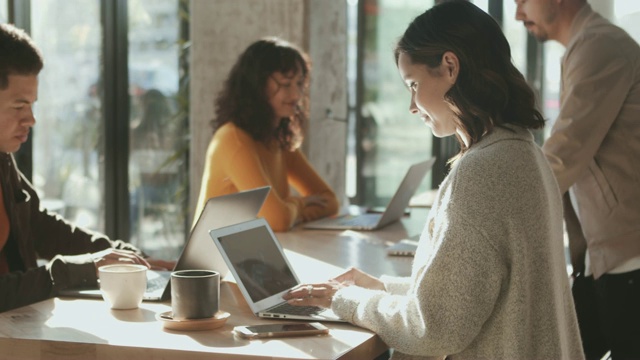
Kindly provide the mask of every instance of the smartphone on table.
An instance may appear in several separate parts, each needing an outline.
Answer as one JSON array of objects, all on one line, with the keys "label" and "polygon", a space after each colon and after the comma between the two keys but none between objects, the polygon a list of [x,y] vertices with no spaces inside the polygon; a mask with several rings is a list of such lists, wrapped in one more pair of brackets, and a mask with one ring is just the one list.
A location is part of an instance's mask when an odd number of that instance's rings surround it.
[{"label": "smartphone on table", "polygon": [[234,332],[243,338],[253,339],[260,338],[283,337],[296,336],[319,335],[328,334],[329,330],[327,327],[318,322],[312,322],[310,323],[284,323],[268,324],[245,326],[238,326],[234,327]]}]

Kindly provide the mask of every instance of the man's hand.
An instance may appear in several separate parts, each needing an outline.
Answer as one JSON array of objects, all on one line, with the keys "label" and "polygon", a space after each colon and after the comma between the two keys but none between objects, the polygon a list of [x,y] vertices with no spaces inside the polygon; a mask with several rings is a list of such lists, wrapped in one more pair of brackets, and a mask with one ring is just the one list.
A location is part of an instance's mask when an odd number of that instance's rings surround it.
[{"label": "man's hand", "polygon": [[109,248],[96,253],[92,254],[92,257],[97,270],[101,266],[115,264],[139,264],[144,265],[148,268],[151,268],[151,265],[143,258],[134,252],[127,250],[121,250],[117,249]]}]

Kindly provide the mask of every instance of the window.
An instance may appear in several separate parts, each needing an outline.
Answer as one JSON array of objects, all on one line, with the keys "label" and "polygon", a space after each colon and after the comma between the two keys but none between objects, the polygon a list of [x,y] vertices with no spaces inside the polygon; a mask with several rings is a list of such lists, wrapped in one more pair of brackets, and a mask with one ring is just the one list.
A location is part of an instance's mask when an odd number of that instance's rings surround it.
[{"label": "window", "polygon": [[512,59],[515,65],[522,74],[526,76],[527,62],[526,54],[527,42],[527,32],[522,22],[515,20],[515,15],[516,9],[515,2],[507,0],[503,2],[503,31],[511,47]]},{"label": "window", "polygon": [[0,0],[0,23],[7,23],[8,21],[8,16],[7,12],[8,6],[7,1],[9,0]]},{"label": "window", "polygon": [[471,0],[470,2],[474,3],[478,7],[486,12],[488,12],[489,4],[489,0]]},{"label": "window", "polygon": [[[188,184],[187,177],[188,89],[187,73],[188,5],[187,0],[127,1],[41,0],[29,6],[16,6],[13,11],[21,15],[19,25],[24,24],[45,57],[45,66],[39,77],[39,97],[35,107],[36,125],[33,131],[31,146],[22,158],[21,168],[29,168],[33,182],[43,201],[43,205],[78,225],[106,233],[112,237],[131,241],[149,254],[161,258],[176,258],[185,240]],[[0,21],[9,19],[7,0],[0,0]]]},{"label": "window", "polygon": [[561,67],[561,59],[565,51],[564,46],[555,41],[548,41],[544,43],[544,70],[543,93],[542,106],[543,104],[543,114],[547,122],[544,129],[545,134],[545,138],[547,138],[555,121],[559,115],[560,97]]},{"label": "window", "polygon": [[613,20],[616,24],[624,29],[638,42],[640,42],[640,2],[634,1],[627,1],[619,0],[614,3],[614,13],[615,19]]},{"label": "window", "polygon": [[102,31],[100,24],[100,13],[99,2],[88,2],[80,0],[72,0],[61,3],[54,0],[43,0],[31,7],[31,35],[43,54],[46,64],[39,78],[39,94],[35,109],[37,123],[33,132],[33,183],[41,194],[45,207],[58,212],[78,225],[104,232],[104,192],[102,184],[104,170],[103,163],[104,151],[101,127],[102,122],[101,101],[101,68],[100,64]]},{"label": "window", "polygon": [[165,253],[183,244],[185,219],[182,205],[186,204],[186,185],[188,181],[183,141],[187,125],[178,107],[184,103],[184,94],[179,93],[180,20],[176,11],[178,5],[176,0],[158,0],[153,2],[129,1],[128,41],[129,45],[128,63],[130,102],[130,120],[129,177],[131,242],[158,257],[172,256]]},{"label": "window", "polygon": [[[433,1],[415,0],[361,0],[364,13],[362,30],[363,49],[361,56],[362,76],[361,113],[357,136],[360,155],[358,159],[358,202],[370,206],[383,206],[387,204],[411,164],[431,157],[432,133],[418,118],[409,113],[409,104],[410,96],[398,73],[393,57],[393,47],[412,19],[433,5]],[[430,182],[426,180],[422,188],[426,189]]]}]

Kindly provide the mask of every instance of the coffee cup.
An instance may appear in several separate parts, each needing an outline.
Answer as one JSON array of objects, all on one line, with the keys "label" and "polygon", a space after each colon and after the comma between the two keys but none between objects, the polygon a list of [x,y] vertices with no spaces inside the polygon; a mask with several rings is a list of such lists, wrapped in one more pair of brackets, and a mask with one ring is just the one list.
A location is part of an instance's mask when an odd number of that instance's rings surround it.
[{"label": "coffee cup", "polygon": [[213,317],[219,309],[219,297],[220,275],[218,272],[209,270],[180,270],[171,273],[171,298],[172,316],[174,320],[203,319]]},{"label": "coffee cup", "polygon": [[146,275],[147,267],[139,264],[112,264],[99,267],[100,289],[104,300],[109,303],[112,309],[133,309],[138,308],[143,298],[146,288],[147,279]]}]

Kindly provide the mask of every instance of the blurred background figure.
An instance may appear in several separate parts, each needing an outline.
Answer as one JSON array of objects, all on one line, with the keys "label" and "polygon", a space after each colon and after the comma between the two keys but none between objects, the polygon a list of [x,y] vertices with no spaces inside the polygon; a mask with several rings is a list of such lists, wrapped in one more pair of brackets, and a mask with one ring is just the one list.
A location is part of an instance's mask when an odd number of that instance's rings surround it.
[{"label": "blurred background figure", "polygon": [[176,160],[179,152],[175,135],[174,114],[168,98],[158,89],[150,89],[135,97],[136,91],[133,91],[136,112],[138,116],[131,122],[132,126],[130,133],[130,163],[129,170],[131,234],[132,242],[142,247],[146,238],[152,238],[176,236],[180,233],[180,212],[175,200],[180,186],[179,166]]}]

